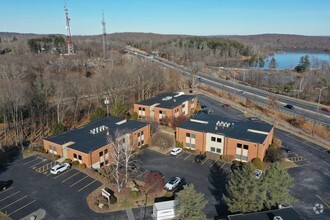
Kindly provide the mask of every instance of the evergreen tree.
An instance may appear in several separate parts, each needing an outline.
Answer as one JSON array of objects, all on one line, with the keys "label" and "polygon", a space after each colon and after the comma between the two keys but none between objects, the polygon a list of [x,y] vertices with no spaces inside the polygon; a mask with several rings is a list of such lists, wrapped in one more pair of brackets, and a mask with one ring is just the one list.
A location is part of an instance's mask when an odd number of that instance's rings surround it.
[{"label": "evergreen tree", "polygon": [[121,100],[117,100],[111,112],[112,115],[117,116],[126,116],[128,111],[127,108]]},{"label": "evergreen tree", "polygon": [[300,59],[300,60],[299,64],[294,68],[295,71],[300,72],[304,72],[309,69],[310,65],[309,57],[308,55],[304,55],[306,56],[302,56]]},{"label": "evergreen tree", "polygon": [[271,60],[270,59],[269,68],[272,69],[276,69],[277,67],[277,62],[275,58],[273,56]]},{"label": "evergreen tree", "polygon": [[255,169],[251,163],[248,163],[243,166],[242,170],[236,170],[233,172],[228,184],[227,185],[228,196],[222,196],[225,202],[229,208],[229,211],[233,213],[236,212],[242,212],[242,213],[258,211],[262,209],[266,198],[266,194],[262,187],[262,179],[256,179],[255,173]]},{"label": "evergreen tree", "polygon": [[281,204],[290,204],[295,201],[295,198],[290,195],[289,193],[290,187],[291,189],[294,185],[293,180],[294,179],[289,176],[288,172],[284,169],[283,168],[280,163],[276,162],[277,163],[272,164],[270,168],[268,168],[268,169],[263,177],[262,181],[263,183],[263,188],[265,189],[267,198],[265,201],[265,206],[269,209],[273,207],[277,206]]},{"label": "evergreen tree", "polygon": [[205,199],[203,194],[201,193],[196,192],[196,191],[193,184],[191,184],[187,186],[184,186],[184,189],[178,193],[177,192],[177,197],[175,201],[175,213],[176,217],[182,220],[201,220],[206,219],[206,217],[203,211],[207,203]]}]

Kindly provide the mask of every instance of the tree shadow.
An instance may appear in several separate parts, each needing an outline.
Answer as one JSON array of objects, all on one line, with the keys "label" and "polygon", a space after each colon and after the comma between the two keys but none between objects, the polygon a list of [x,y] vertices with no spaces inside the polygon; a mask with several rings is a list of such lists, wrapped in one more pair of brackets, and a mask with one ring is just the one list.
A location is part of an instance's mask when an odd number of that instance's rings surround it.
[{"label": "tree shadow", "polygon": [[5,172],[10,165],[17,160],[21,158],[21,152],[19,148],[17,147],[11,147],[9,150],[5,151],[0,151],[0,174]]},{"label": "tree shadow", "polygon": [[216,162],[210,169],[208,179],[212,186],[213,187],[209,187],[209,189],[211,193],[214,197],[218,203],[215,207],[217,212],[218,216],[214,217],[214,219],[218,219],[220,217],[226,217],[228,213],[229,214],[227,205],[224,202],[222,198],[223,194],[227,193],[226,192],[226,186],[228,177],[228,173],[223,170]]}]

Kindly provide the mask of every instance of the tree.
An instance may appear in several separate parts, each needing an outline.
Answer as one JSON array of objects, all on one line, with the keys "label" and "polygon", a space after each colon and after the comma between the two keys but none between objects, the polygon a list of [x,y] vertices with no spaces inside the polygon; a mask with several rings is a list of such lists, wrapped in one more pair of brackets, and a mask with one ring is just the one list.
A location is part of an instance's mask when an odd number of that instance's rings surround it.
[{"label": "tree", "polygon": [[126,106],[124,104],[122,100],[117,100],[115,103],[115,104],[111,112],[112,115],[119,116],[126,116],[128,111]]},{"label": "tree", "polygon": [[137,112],[133,112],[131,115],[130,119],[133,120],[138,120],[138,113]]},{"label": "tree", "polygon": [[184,220],[199,220],[206,219],[206,217],[204,211],[203,211],[205,207],[208,202],[204,197],[204,194],[196,192],[196,191],[193,184],[189,184],[191,185],[184,186],[183,190],[177,193],[177,196],[175,200],[175,214],[177,218]]},{"label": "tree", "polygon": [[260,180],[256,179],[255,173],[255,169],[251,163],[248,163],[243,165],[242,171],[238,170],[233,171],[232,175],[226,187],[227,188],[228,196],[223,195],[223,200],[227,205],[230,212],[243,212],[241,213],[260,211],[263,207],[263,205],[266,198],[266,194],[260,186],[261,184]]},{"label": "tree", "polygon": [[146,176],[144,179],[144,190],[146,194],[147,195],[151,194],[155,195],[156,194],[162,190],[164,186],[164,179],[160,173],[156,171],[150,171]]},{"label": "tree", "polygon": [[180,115],[177,117],[172,117],[172,124],[171,122],[172,128],[175,128],[180,125],[184,123],[187,119],[188,118],[184,115]]},{"label": "tree", "polygon": [[102,108],[99,107],[95,109],[95,110],[91,115],[89,119],[90,121],[94,121],[98,119],[102,118],[106,116],[106,111]]},{"label": "tree", "polygon": [[267,102],[270,108],[271,107],[277,108],[279,105],[278,99],[276,95],[272,94],[270,94],[268,98]]},{"label": "tree", "polygon": [[266,161],[272,162],[273,163],[279,161],[281,161],[284,157],[283,151],[279,148],[275,146],[272,144],[268,149],[266,153],[265,160]]},{"label": "tree", "polygon": [[277,67],[277,62],[275,58],[273,57],[272,57],[269,64],[269,68],[272,69],[276,69]]},{"label": "tree", "polygon": [[267,170],[262,180],[263,184],[263,188],[264,188],[266,192],[266,196],[265,205],[268,209],[273,208],[279,205],[285,204],[288,205],[297,200],[294,197],[290,195],[289,190],[294,186],[293,179],[289,175],[287,171],[282,167],[280,163],[276,162],[276,163],[272,164]]},{"label": "tree", "polygon": [[306,56],[302,56],[300,59],[300,60],[299,64],[294,68],[295,71],[300,72],[304,72],[308,70],[310,66],[310,62],[309,57],[308,55],[304,55]]},{"label": "tree", "polygon": [[53,125],[51,132],[52,135],[54,135],[62,133],[68,129],[61,123],[57,123]]}]

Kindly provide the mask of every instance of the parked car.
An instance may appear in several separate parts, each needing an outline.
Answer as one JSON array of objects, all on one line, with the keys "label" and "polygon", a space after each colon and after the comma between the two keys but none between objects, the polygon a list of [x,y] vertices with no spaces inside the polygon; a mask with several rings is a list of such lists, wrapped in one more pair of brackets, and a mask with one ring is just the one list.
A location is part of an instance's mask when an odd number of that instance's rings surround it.
[{"label": "parked car", "polygon": [[173,148],[170,152],[170,154],[175,156],[181,153],[182,152],[182,148],[174,147],[176,148]]},{"label": "parked car", "polygon": [[200,155],[196,155],[194,159],[195,162],[200,163],[204,160],[206,159],[206,154],[198,154]]},{"label": "parked car", "polygon": [[284,106],[285,108],[292,109],[292,110],[295,109],[293,105],[289,104],[288,104]]},{"label": "parked car", "polygon": [[326,112],[330,112],[330,108],[324,108],[326,107],[322,108],[321,109],[321,110]]},{"label": "parked car", "polygon": [[7,190],[5,189],[9,188],[13,181],[9,181],[11,180],[7,181],[0,181],[0,191]]},{"label": "parked car", "polygon": [[199,112],[199,114],[204,115],[210,114],[214,112],[213,111],[212,109],[205,108],[203,109]]},{"label": "parked car", "polygon": [[230,108],[230,105],[228,104],[223,104],[222,107],[226,108]]},{"label": "parked car", "polygon": [[207,108],[207,106],[205,105],[201,105],[202,110],[203,109]]},{"label": "parked car", "polygon": [[262,173],[262,170],[256,169],[255,171],[256,179],[260,179],[262,175],[263,171]]},{"label": "parked car", "polygon": [[71,165],[68,163],[60,163],[51,168],[50,173],[55,175],[60,173],[66,170],[70,169]]},{"label": "parked car", "polygon": [[170,191],[174,189],[178,186],[181,181],[181,178],[179,177],[173,177],[169,179],[166,183],[164,187],[165,189],[170,190]]}]

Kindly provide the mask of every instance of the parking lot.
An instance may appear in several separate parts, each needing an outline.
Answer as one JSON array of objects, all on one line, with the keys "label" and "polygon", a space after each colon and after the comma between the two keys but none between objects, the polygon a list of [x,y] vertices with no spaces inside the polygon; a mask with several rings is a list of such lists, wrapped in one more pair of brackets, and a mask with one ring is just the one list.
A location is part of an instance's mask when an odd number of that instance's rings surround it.
[{"label": "parking lot", "polygon": [[221,203],[221,199],[222,194],[225,190],[225,186],[230,168],[230,164],[220,161],[215,161],[207,158],[199,164],[193,160],[195,155],[188,152],[183,152],[176,156],[166,155],[147,149],[142,153],[140,164],[141,168],[138,178],[142,180],[145,175],[150,171],[159,171],[164,176],[165,182],[172,177],[177,176],[182,178],[186,184],[194,183],[196,191],[203,193],[208,201],[205,211],[207,217],[212,217],[226,214],[226,209],[225,205]]},{"label": "parking lot", "polygon": [[49,173],[50,168],[55,164],[53,161],[37,156],[31,156],[31,157],[21,160],[11,165],[8,170],[0,175],[1,180],[12,180],[13,184],[9,188],[4,191],[0,192],[0,210],[8,215],[13,219],[20,219],[41,208],[46,211],[46,219],[58,219],[72,217],[76,217],[80,215],[95,217],[93,212],[88,207],[86,201],[87,195],[102,185],[100,182],[90,177],[76,169],[70,169],[58,175],[53,175]]}]

